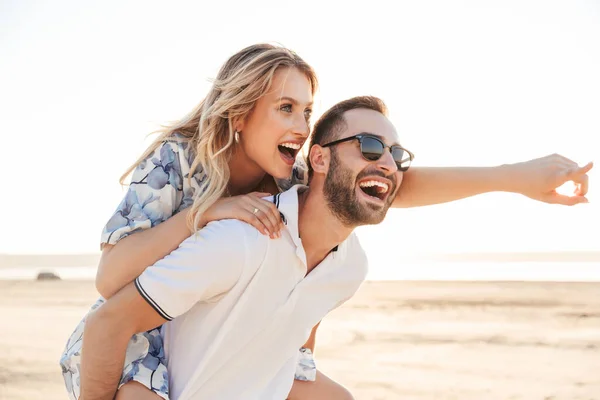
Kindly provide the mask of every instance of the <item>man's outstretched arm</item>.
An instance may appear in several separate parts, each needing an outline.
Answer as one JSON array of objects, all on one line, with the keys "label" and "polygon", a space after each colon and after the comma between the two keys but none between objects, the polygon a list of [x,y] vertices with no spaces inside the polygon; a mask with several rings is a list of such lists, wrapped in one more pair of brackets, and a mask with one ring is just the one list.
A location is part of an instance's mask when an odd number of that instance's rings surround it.
[{"label": "man's outstretched arm", "polygon": [[[591,162],[582,167],[571,160],[560,155],[556,154],[515,164],[509,164],[493,167],[412,167],[406,172],[393,206],[398,208],[413,207],[438,204],[454,201],[485,193],[498,191],[518,193],[538,201],[554,204],[573,205],[587,202],[586,196],[588,188],[588,172],[594,167]],[[576,191],[569,196],[558,194],[555,190],[568,181],[573,181],[576,185]]]}]

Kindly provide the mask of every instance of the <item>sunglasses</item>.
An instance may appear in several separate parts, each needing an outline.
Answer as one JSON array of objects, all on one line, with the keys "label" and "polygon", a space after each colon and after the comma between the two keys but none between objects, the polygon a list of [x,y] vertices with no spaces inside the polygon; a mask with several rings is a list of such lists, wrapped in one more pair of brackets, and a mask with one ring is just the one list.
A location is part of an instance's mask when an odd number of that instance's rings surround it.
[{"label": "sunglasses", "polygon": [[386,146],[384,142],[377,137],[366,133],[361,133],[361,134],[338,140],[322,145],[322,147],[327,147],[353,140],[357,140],[359,141],[361,153],[364,158],[369,161],[376,161],[380,159],[384,153],[385,149],[389,149],[390,152],[397,166],[398,170],[403,172],[408,170],[415,155],[408,150],[398,145]]}]

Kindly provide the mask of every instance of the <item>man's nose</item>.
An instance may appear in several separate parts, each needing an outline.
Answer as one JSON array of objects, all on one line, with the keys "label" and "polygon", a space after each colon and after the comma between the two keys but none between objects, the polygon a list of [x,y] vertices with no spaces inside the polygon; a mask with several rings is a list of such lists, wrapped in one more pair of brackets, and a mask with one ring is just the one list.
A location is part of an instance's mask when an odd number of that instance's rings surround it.
[{"label": "man's nose", "polygon": [[377,167],[385,173],[389,175],[397,172],[398,170],[397,164],[394,160],[389,148],[385,148],[383,153],[379,160],[377,160]]}]

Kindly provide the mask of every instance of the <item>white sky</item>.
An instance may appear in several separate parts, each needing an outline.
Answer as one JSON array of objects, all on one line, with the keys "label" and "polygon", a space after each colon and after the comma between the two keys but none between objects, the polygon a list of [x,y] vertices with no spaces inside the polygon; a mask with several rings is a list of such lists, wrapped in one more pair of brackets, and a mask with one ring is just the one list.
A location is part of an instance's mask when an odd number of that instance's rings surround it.
[{"label": "white sky", "polygon": [[2,126],[2,180],[0,195],[0,253],[69,253],[97,251],[100,231],[124,193],[117,179],[146,146],[145,135],[158,124],[183,116],[206,94],[208,82],[228,56],[247,45],[258,42],[277,42],[292,48],[316,68],[322,86],[315,117],[337,101],[360,94],[372,94],[384,98],[405,145],[417,154],[415,165],[489,165],[524,160],[558,151],[582,164],[593,159],[598,164],[591,175],[590,204],[572,208],[544,205],[515,195],[492,194],[452,204],[417,209],[392,211],[383,226],[359,230],[368,251],[382,258],[402,252],[431,251],[599,250],[600,246],[599,168],[600,160],[600,3],[596,1],[405,1],[199,2],[108,1],[94,3],[73,1],[0,1],[0,119]]}]

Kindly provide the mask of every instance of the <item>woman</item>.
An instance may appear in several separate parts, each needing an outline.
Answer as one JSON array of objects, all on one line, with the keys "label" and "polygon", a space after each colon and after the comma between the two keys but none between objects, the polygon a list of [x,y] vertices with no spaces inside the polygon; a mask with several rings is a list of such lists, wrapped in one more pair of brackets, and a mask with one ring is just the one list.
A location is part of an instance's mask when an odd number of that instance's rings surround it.
[{"label": "woman", "polygon": [[[131,185],[124,199],[105,227],[102,236],[102,254],[97,277],[97,290],[107,299],[134,279],[147,267],[167,255],[195,230],[213,220],[235,218],[249,222],[265,234],[276,237],[282,225],[276,206],[259,198],[305,181],[304,164],[296,161],[296,156],[307,138],[313,97],[317,87],[316,75],[310,66],[294,53],[284,48],[261,44],[245,48],[231,57],[222,67],[208,95],[187,117],[164,129],[156,140],[124,176],[133,170]],[[168,398],[168,379],[159,329],[133,336],[128,349],[125,366],[117,395],[119,399]],[[80,375],[80,352],[85,322],[84,318],[68,341],[61,363],[68,392],[72,398],[78,398],[80,383],[86,384],[86,377]],[[302,348],[300,352],[297,379],[312,380],[316,373],[310,350]],[[103,305],[104,300],[100,299],[91,310]],[[330,386],[345,391],[342,387],[332,382]]]}]

